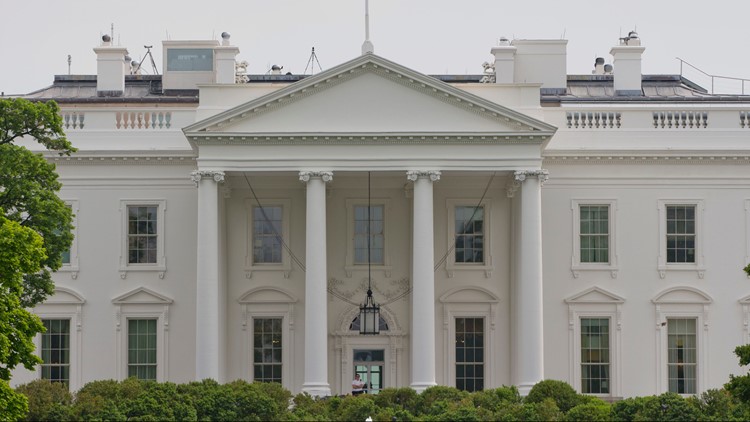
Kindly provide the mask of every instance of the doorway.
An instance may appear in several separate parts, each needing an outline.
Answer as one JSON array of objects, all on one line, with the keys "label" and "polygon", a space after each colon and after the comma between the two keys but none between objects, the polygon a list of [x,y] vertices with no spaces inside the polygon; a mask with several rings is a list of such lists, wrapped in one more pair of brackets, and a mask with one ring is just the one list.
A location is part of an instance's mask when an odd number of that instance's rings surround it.
[{"label": "doorway", "polygon": [[365,383],[366,393],[373,394],[378,394],[381,389],[385,388],[384,383],[384,372],[385,368],[384,349],[353,349],[353,356],[354,374],[359,374],[361,380]]}]

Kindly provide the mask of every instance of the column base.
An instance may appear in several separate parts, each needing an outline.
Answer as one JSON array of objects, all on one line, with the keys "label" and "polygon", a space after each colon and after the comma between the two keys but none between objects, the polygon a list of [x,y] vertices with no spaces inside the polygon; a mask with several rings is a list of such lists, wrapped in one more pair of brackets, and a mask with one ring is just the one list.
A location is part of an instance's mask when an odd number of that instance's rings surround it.
[{"label": "column base", "polygon": [[307,393],[314,397],[324,397],[331,396],[331,392],[330,385],[326,383],[320,383],[322,384],[314,383],[305,383],[302,388],[302,392]]},{"label": "column base", "polygon": [[413,389],[419,394],[420,394],[430,387],[438,385],[437,384],[433,382],[431,383],[412,383],[409,387]]},{"label": "column base", "polygon": [[526,383],[522,384],[519,384],[517,387],[519,393],[522,397],[526,397],[535,384],[536,383]]}]

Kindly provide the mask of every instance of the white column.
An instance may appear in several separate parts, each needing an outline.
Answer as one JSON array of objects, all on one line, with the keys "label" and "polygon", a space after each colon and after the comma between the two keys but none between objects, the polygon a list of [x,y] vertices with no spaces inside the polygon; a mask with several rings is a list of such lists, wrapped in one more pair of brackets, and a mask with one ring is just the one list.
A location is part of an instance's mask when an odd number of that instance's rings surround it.
[{"label": "white column", "polygon": [[516,275],[515,295],[516,299],[514,320],[515,328],[516,383],[522,396],[527,395],[534,384],[544,379],[543,310],[542,249],[541,186],[548,177],[547,170],[515,171],[515,181],[520,184],[520,225],[520,257]]},{"label": "white column", "polygon": [[434,265],[433,182],[439,181],[441,173],[437,171],[408,171],[406,177],[414,183],[413,208],[413,239],[412,278],[413,287],[412,294],[411,343],[411,387],[419,393],[436,384],[435,302]]},{"label": "white column", "polygon": [[220,317],[219,252],[218,184],[224,181],[225,172],[217,171],[195,171],[190,174],[198,189],[197,265],[196,314],[196,380],[210,378],[221,382],[220,369],[220,330],[224,328]]},{"label": "white column", "polygon": [[328,364],[327,289],[326,201],[326,183],[332,180],[333,172],[315,172],[301,171],[299,175],[300,180],[307,184],[306,205],[306,248],[305,271],[305,343],[304,350],[305,362],[303,391],[313,396],[330,396],[331,392],[328,380]]}]

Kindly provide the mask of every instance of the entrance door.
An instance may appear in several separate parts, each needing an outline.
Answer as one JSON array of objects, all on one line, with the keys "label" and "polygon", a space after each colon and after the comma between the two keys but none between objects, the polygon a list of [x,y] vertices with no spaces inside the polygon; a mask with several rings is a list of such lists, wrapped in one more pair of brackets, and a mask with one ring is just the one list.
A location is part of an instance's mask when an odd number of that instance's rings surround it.
[{"label": "entrance door", "polygon": [[384,374],[384,349],[355,349],[353,352],[354,373],[360,375],[360,379],[364,381],[366,387],[366,393],[373,394],[378,394],[381,389],[385,387],[383,378]]}]

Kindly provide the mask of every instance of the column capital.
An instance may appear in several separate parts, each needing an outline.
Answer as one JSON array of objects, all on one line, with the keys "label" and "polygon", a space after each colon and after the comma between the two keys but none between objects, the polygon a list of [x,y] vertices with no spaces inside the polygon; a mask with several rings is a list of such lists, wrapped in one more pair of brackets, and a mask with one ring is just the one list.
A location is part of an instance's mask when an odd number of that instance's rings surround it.
[{"label": "column capital", "polygon": [[538,170],[523,170],[514,172],[514,180],[518,182],[523,182],[529,177],[537,177],[542,185],[545,182],[549,179],[549,172],[543,168]]},{"label": "column capital", "polygon": [[415,182],[421,177],[428,177],[433,182],[440,180],[441,176],[441,171],[432,170],[430,171],[407,171],[406,174],[409,181]]},{"label": "column capital", "polygon": [[191,179],[195,184],[198,188],[199,183],[204,177],[213,179],[217,183],[223,183],[225,179],[225,174],[223,171],[203,170],[197,170],[191,172]]},{"label": "column capital", "polygon": [[328,182],[332,181],[333,176],[333,172],[329,171],[299,171],[299,180],[306,183],[313,177],[320,177],[324,182]]}]

